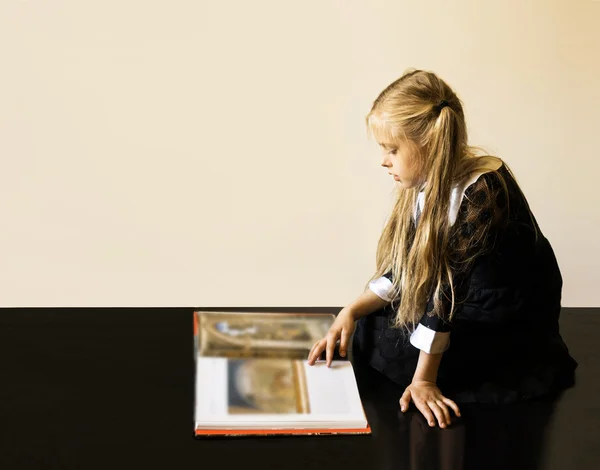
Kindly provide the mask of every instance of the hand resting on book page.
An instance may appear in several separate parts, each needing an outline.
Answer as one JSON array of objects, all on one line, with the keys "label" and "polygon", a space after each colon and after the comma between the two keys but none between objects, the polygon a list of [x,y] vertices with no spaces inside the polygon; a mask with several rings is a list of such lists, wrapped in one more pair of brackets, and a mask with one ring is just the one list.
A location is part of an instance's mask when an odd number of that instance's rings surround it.
[{"label": "hand resting on book page", "polygon": [[354,332],[356,320],[386,306],[389,302],[381,298],[370,289],[366,289],[358,298],[340,311],[325,337],[314,344],[308,356],[308,364],[313,366],[323,352],[326,351],[326,358],[327,366],[330,367],[334,355],[336,344],[339,340],[340,344],[339,348],[340,356],[345,357],[347,353],[348,344]]},{"label": "hand resting on book page", "polygon": [[344,307],[337,316],[333,324],[330,328],[325,338],[318,340],[313,346],[308,356],[308,364],[313,366],[323,352],[326,351],[326,363],[329,368],[333,360],[336,343],[340,340],[339,350],[340,356],[345,357],[347,353],[348,343],[355,329],[355,319],[350,309]]}]

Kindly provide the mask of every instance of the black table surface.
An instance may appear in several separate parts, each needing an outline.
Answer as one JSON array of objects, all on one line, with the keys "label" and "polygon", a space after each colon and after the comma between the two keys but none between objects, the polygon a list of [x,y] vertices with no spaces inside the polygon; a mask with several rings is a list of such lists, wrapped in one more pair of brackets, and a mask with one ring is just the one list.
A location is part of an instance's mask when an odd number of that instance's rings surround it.
[{"label": "black table surface", "polygon": [[[374,434],[367,436],[320,436],[195,439],[193,434],[194,364],[192,336],[192,308],[168,308],[0,309],[0,469],[73,469],[166,468],[170,469],[207,468],[230,469],[250,468],[271,469],[482,469],[600,469],[600,396],[599,357],[600,309],[563,309],[561,330],[574,357],[578,360],[577,384],[557,398],[502,407],[462,407],[463,417],[447,429],[430,428],[416,409],[404,415],[398,409],[399,390],[375,373],[357,369],[360,392]],[[228,310],[336,312],[340,309],[237,309]]]}]

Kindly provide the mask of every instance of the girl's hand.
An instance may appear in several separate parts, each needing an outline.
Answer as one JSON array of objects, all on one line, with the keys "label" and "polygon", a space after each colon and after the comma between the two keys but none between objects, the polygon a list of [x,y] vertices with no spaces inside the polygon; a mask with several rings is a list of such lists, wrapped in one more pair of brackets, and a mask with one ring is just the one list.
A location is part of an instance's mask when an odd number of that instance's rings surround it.
[{"label": "girl's hand", "polygon": [[308,356],[308,364],[313,365],[323,352],[326,349],[326,358],[327,366],[329,367],[333,359],[336,342],[340,339],[340,355],[345,358],[347,350],[348,343],[355,329],[355,320],[352,311],[346,307],[339,312],[333,324],[330,328],[325,338],[317,341],[313,346]]},{"label": "girl's hand", "polygon": [[401,411],[404,412],[408,409],[411,399],[427,420],[431,427],[435,426],[434,414],[442,429],[451,424],[451,419],[448,407],[455,411],[456,416],[460,417],[460,411],[455,402],[443,396],[441,392],[434,382],[422,381],[414,381],[405,391],[400,400]]}]

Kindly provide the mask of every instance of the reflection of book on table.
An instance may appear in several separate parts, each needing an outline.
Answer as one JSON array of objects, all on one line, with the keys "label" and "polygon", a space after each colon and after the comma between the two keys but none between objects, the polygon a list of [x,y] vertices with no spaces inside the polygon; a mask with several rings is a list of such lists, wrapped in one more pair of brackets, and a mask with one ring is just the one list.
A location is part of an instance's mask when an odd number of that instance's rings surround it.
[{"label": "reflection of book on table", "polygon": [[[195,312],[196,368],[195,421],[197,436],[211,435],[326,434],[369,434],[370,430],[362,406],[352,366],[349,361],[335,361],[328,369],[323,361],[309,367],[305,358],[316,339],[322,338],[335,318],[331,315],[268,314],[211,312]],[[239,343],[213,334],[215,329],[221,333],[228,332],[233,338],[243,340]]]}]

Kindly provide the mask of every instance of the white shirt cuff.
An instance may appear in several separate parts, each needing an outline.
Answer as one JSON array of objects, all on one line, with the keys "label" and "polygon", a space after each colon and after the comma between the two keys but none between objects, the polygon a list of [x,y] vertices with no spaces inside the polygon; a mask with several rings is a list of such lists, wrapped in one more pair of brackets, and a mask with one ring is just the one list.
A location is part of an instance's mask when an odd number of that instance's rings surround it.
[{"label": "white shirt cuff", "polygon": [[373,292],[383,300],[389,302],[392,300],[390,296],[393,286],[392,282],[388,278],[384,277],[379,278],[374,280],[369,283],[369,289]]},{"label": "white shirt cuff", "polygon": [[439,354],[448,349],[450,342],[450,332],[437,332],[421,324],[420,323],[410,336],[410,343],[417,348],[429,354]]}]

